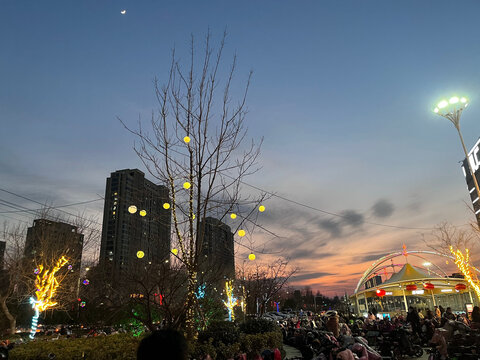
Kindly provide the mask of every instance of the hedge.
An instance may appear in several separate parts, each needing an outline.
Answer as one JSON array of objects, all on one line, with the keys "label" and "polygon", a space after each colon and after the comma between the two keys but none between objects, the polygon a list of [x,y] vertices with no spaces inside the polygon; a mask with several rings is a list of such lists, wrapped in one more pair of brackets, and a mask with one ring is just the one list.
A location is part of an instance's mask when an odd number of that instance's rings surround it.
[{"label": "hedge", "polygon": [[[55,340],[39,337],[34,341],[16,346],[10,352],[10,360],[49,360],[48,354],[52,353],[56,355],[55,360],[78,360],[82,359],[107,360],[135,360],[137,347],[141,339],[127,334],[117,334],[115,335],[86,338],[66,338]],[[282,348],[282,335],[280,331],[275,331],[258,334],[239,334],[235,342],[228,341],[224,344],[225,337],[219,336],[215,340],[211,337],[206,340],[205,336],[209,333],[205,333],[203,339],[191,344],[189,351],[193,359],[200,359],[203,354],[210,354],[213,360],[222,360],[230,358],[240,353],[247,353],[250,359],[254,354],[261,353],[264,349]],[[218,331],[222,328],[234,333],[236,331],[229,325],[225,326],[217,323],[209,334],[220,335]]]},{"label": "hedge", "polygon": [[9,360],[49,360],[48,354],[52,353],[56,355],[55,360],[74,360],[79,359],[112,360],[131,360],[136,359],[136,350],[138,346],[139,339],[130,335],[124,334],[87,338],[72,338],[47,341],[41,338],[31,342],[15,346],[10,352]]}]

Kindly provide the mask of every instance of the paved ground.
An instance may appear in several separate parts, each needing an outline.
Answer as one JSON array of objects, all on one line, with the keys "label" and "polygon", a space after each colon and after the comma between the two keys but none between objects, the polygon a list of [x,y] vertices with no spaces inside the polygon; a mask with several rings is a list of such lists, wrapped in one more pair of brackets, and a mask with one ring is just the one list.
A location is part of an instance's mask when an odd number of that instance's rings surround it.
[{"label": "paved ground", "polygon": [[301,352],[295,348],[284,344],[283,347],[286,352],[286,356],[285,360],[290,359],[297,357],[301,358]]}]

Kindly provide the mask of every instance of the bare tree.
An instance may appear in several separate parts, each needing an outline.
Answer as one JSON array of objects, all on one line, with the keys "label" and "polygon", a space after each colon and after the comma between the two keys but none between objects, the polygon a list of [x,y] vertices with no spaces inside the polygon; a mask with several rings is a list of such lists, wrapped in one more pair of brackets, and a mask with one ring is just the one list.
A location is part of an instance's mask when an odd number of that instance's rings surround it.
[{"label": "bare tree", "polygon": [[[241,235],[251,234],[256,208],[265,198],[265,193],[255,198],[241,196],[242,179],[258,170],[257,160],[260,145],[252,141],[244,148],[246,133],[244,126],[246,110],[245,105],[251,74],[247,77],[245,86],[238,101],[234,104],[232,100],[232,86],[236,65],[235,55],[223,81],[221,77],[223,70],[222,58],[225,41],[225,34],[216,50],[212,47],[210,34],[206,35],[202,55],[198,55],[193,36],[190,45],[190,56],[184,69],[174,49],[168,79],[162,87],[155,79],[155,90],[158,102],[158,114],[153,114],[146,130],[140,119],[137,130],[122,124],[139,139],[134,149],[151,175],[168,186],[175,242],[179,249],[177,257],[187,273],[187,293],[184,307],[186,333],[190,339],[194,336],[194,323],[199,264],[198,250],[203,242],[205,231],[204,219],[210,216],[222,221],[230,221],[235,231],[242,229]],[[228,216],[234,212],[237,217],[234,223]]]},{"label": "bare tree", "polygon": [[1,311],[9,323],[9,333],[14,334],[16,330],[16,315],[11,310],[10,306],[22,296],[20,289],[26,280],[24,276],[25,261],[23,256],[25,236],[26,233],[25,228],[20,225],[10,226],[6,223],[3,224],[2,235],[6,243],[6,247],[4,261],[4,269],[0,269],[0,305]]},{"label": "bare tree", "polygon": [[462,229],[451,224],[444,222],[437,226],[432,232],[430,237],[424,237],[423,240],[427,247],[428,247],[436,252],[449,256],[451,255],[450,246],[451,246],[455,249],[465,249],[469,248],[471,249],[476,246],[479,241],[479,237],[480,233],[476,232],[474,225],[470,228]]},{"label": "bare tree", "polygon": [[296,268],[292,268],[287,260],[282,259],[278,259],[268,264],[256,264],[252,267],[248,269],[242,269],[238,276],[241,286],[245,288],[247,309],[262,314],[266,311],[269,302],[276,300],[281,295],[281,291],[287,286],[289,279],[299,270]]}]

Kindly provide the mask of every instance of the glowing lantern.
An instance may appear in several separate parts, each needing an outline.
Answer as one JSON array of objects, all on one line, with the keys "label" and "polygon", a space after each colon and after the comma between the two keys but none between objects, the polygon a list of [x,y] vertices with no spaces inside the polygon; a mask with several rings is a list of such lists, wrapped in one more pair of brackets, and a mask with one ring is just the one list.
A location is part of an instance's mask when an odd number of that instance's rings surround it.
[{"label": "glowing lantern", "polygon": [[136,255],[138,256],[136,257],[140,259],[143,258],[145,254],[144,253],[143,251],[138,251]]},{"label": "glowing lantern", "polygon": [[186,189],[190,189],[191,185],[189,182],[185,182],[183,185],[184,188]]},{"label": "glowing lantern", "polygon": [[73,266],[72,265],[68,265],[67,269],[68,267],[68,270],[72,270],[73,268]]},{"label": "glowing lantern", "polygon": [[86,278],[83,282],[84,285],[89,285],[89,280],[87,279]]},{"label": "glowing lantern", "polygon": [[265,210],[265,206],[261,205],[260,207],[259,205],[259,210],[260,212],[264,212]]},{"label": "glowing lantern", "polygon": [[175,248],[170,251],[175,255],[179,254],[178,253],[178,249]]},{"label": "glowing lantern", "polygon": [[380,297],[381,297],[385,296],[386,292],[384,289],[377,289],[376,291],[376,295]]},{"label": "glowing lantern", "polygon": [[131,214],[133,214],[137,212],[137,207],[134,205],[132,205],[128,207],[128,212]]},{"label": "glowing lantern", "polygon": [[170,204],[168,203],[164,203],[163,206],[164,209],[168,210],[170,208]]},{"label": "glowing lantern", "polygon": [[431,290],[435,288],[434,284],[430,283],[426,283],[423,285],[424,289]]},{"label": "glowing lantern", "polygon": [[190,141],[191,140],[190,137],[186,136],[185,136],[183,140],[184,140],[184,142],[188,144]]},{"label": "glowing lantern", "polygon": [[84,301],[83,300],[80,304],[80,305],[82,308],[86,306],[86,302]]},{"label": "glowing lantern", "polygon": [[233,213],[231,214],[230,215],[231,219],[236,219],[237,217],[238,216],[234,213]]},{"label": "glowing lantern", "polygon": [[141,210],[139,213],[139,215],[143,217],[146,216],[147,212],[145,210]]},{"label": "glowing lantern", "polygon": [[252,261],[256,259],[256,258],[255,254],[251,253],[248,255],[248,259]]},{"label": "glowing lantern", "polygon": [[461,291],[459,290],[464,290],[468,287],[464,284],[460,283],[455,285],[455,290]]},{"label": "glowing lantern", "polygon": [[246,233],[245,230],[239,230],[238,233],[239,236],[241,237],[245,236]]},{"label": "glowing lantern", "polygon": [[413,284],[409,285],[407,285],[406,288],[407,291],[412,291],[417,290],[417,286]]}]

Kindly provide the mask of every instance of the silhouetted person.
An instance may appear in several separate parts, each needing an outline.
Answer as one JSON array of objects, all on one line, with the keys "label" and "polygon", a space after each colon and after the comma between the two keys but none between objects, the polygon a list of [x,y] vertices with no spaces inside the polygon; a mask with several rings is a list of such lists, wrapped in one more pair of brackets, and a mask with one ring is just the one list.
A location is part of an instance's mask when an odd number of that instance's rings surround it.
[{"label": "silhouetted person", "polygon": [[187,344],[183,334],[175,330],[169,329],[161,329],[163,330],[154,331],[140,342],[137,352],[137,360],[187,360]]}]

